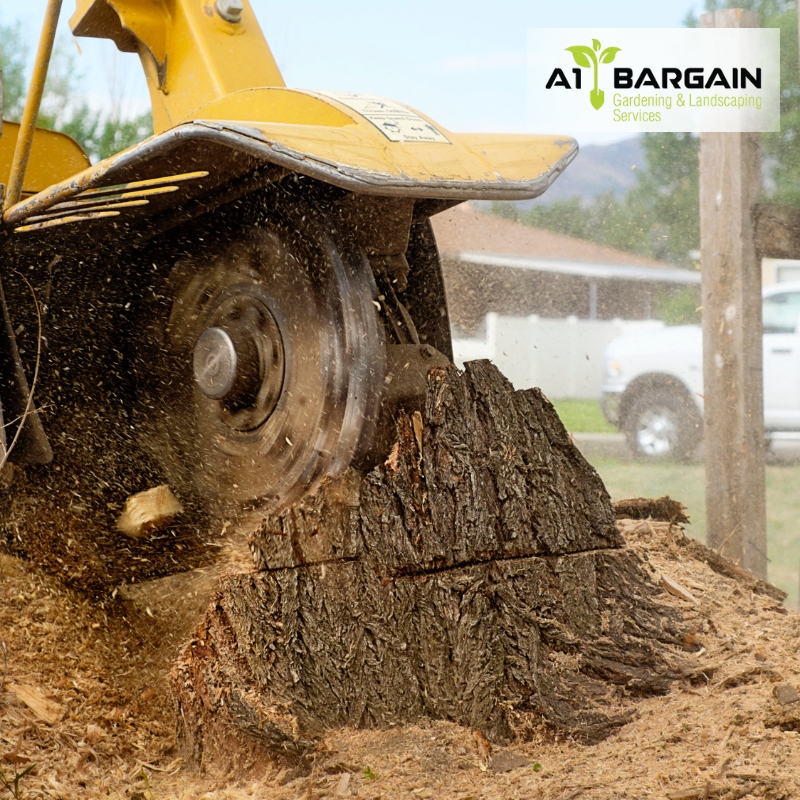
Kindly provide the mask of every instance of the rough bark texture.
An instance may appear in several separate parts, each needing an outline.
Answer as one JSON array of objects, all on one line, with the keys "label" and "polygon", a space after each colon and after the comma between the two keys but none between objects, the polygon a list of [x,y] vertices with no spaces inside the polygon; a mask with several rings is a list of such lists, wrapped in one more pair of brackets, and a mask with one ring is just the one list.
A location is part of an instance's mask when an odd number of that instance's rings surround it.
[{"label": "rough bark texture", "polygon": [[756,204],[753,209],[753,221],[756,252],[762,258],[795,259],[800,253],[800,209],[790,206],[775,204]]},{"label": "rough bark texture", "polygon": [[568,734],[596,742],[629,718],[613,711],[618,692],[656,693],[665,691],[676,674],[667,647],[681,641],[677,617],[658,603],[659,588],[638,556],[622,547],[609,498],[597,474],[574,447],[550,404],[538,390],[516,391],[490,363],[473,362],[462,375],[453,367],[432,369],[424,415],[398,416],[398,442],[386,462],[363,478],[352,471],[280,515],[267,519],[251,543],[257,571],[227,577],[173,672],[179,740],[187,757],[204,764],[231,767],[265,754],[302,754],[325,728],[339,726],[384,727],[425,717],[448,719],[480,730],[493,742],[521,737],[543,721]]},{"label": "rough bark texture", "polygon": [[667,496],[659,498],[634,498],[617,501],[613,503],[616,519],[649,519],[677,524],[689,523],[690,519],[686,513],[686,507],[681,503]]}]

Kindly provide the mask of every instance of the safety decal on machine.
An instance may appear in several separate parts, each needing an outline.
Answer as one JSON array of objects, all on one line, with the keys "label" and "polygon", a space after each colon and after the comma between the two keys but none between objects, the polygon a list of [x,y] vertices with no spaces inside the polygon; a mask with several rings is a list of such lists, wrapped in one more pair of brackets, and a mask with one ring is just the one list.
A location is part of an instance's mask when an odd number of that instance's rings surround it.
[{"label": "safety decal on machine", "polygon": [[315,92],[315,94],[330,98],[349,107],[377,127],[392,142],[415,142],[450,143],[448,139],[432,124],[408,108],[396,102],[379,96],[354,92]]}]

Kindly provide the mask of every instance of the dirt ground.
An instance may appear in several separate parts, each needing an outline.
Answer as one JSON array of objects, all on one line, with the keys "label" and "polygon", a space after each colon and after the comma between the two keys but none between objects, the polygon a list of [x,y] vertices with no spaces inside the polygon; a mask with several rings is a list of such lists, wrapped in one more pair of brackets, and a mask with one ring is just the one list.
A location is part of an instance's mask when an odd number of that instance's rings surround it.
[{"label": "dirt ground", "polygon": [[[664,593],[662,600],[681,609],[688,627],[687,650],[695,650],[696,667],[664,697],[637,699],[620,692],[619,707],[636,709],[636,719],[600,744],[591,747],[556,737],[543,728],[532,741],[507,748],[490,747],[480,734],[443,722],[378,731],[333,730],[318,746],[310,776],[277,767],[258,778],[242,775],[215,776],[196,774],[176,756],[168,678],[170,665],[195,624],[214,584],[215,572],[189,574],[131,589],[103,605],[93,604],[10,556],[0,554],[0,635],[6,657],[0,694],[0,768],[7,787],[0,786],[1,798],[125,798],[129,800],[256,798],[271,800],[354,797],[390,800],[397,798],[608,800],[619,798],[800,798],[800,615],[683,555],[674,542],[683,534],[666,523],[620,521],[628,546],[640,551],[655,574],[677,583],[690,599]],[[219,569],[244,567],[240,554]],[[687,652],[675,652],[676,661],[685,661]]]}]

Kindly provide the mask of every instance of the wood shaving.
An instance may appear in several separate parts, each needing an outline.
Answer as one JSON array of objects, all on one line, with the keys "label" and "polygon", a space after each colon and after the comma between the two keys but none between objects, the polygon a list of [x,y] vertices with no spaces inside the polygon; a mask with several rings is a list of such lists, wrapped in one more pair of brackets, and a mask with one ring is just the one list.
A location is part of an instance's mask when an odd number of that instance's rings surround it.
[{"label": "wood shaving", "polygon": [[[601,743],[590,747],[554,735],[544,726],[527,732],[529,741],[508,746],[521,766],[500,773],[488,768],[473,731],[442,720],[378,731],[335,730],[322,737],[304,770],[280,764],[261,764],[235,775],[199,775],[175,758],[173,709],[167,692],[167,673],[199,606],[194,597],[180,626],[174,616],[177,598],[162,586],[150,592],[144,583],[135,598],[95,601],[69,591],[26,564],[0,553],[0,635],[8,651],[8,677],[0,695],[0,767],[8,777],[36,765],[20,782],[23,797],[106,798],[156,797],[165,800],[283,800],[335,797],[347,771],[350,796],[386,800],[414,797],[460,800],[642,800],[646,798],[760,798],[789,800],[800,797],[800,720],[798,703],[780,704],[774,690],[777,685],[800,686],[800,615],[781,606],[759,583],[716,571],[681,543],[682,531],[668,522],[619,520],[618,528],[655,577],[666,574],[682,587],[703,587],[691,605],[665,591],[659,601],[679,609],[693,634],[683,643],[699,664],[664,697],[619,696],[619,705],[631,711],[634,720]],[[20,685],[31,687],[65,712],[53,725],[44,722],[16,693]],[[197,591],[196,582],[176,581],[174,592]]]}]

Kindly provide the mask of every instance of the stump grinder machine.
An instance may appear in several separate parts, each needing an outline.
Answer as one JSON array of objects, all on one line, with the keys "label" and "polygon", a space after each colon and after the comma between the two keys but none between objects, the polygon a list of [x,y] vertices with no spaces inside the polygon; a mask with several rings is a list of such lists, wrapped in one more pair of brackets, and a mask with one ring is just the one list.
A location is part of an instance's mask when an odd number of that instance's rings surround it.
[{"label": "stump grinder machine", "polygon": [[[134,147],[93,165],[75,141],[35,125],[62,0],[49,0],[22,124],[5,123],[0,140],[0,179],[5,183],[0,239],[0,396],[5,467],[0,473],[0,535],[8,546],[73,583],[97,589],[195,567],[220,543],[213,532],[255,521],[352,466],[365,470],[386,459],[392,444],[394,411],[421,405],[429,367],[452,359],[445,288],[429,217],[467,199],[519,200],[539,196],[578,153],[568,137],[454,133],[399,102],[361,93],[287,89],[248,0],[78,0],[70,24],[75,36],[106,38],[140,58],[151,96],[155,135]],[[126,537],[117,529],[128,499],[146,490],[165,486],[167,511],[141,538]]]}]

